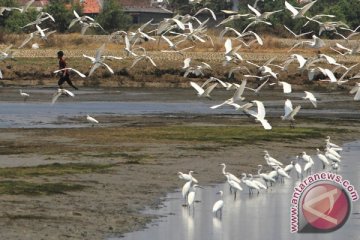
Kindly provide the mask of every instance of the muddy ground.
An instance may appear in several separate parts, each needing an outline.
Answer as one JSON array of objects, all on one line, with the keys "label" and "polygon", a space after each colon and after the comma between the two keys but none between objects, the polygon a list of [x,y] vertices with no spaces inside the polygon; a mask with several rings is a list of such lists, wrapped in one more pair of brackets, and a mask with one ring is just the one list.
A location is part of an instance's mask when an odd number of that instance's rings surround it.
[{"label": "muddy ground", "polygon": [[95,127],[59,129],[1,129],[0,138],[0,174],[1,178],[0,197],[1,208],[0,239],[102,239],[141,228],[152,216],[143,215],[139,212],[147,206],[159,207],[159,198],[168,192],[182,186],[184,182],[177,177],[177,171],[196,170],[196,177],[202,185],[225,180],[218,163],[227,162],[229,172],[239,175],[243,172],[256,172],[256,166],[260,163],[264,164],[263,150],[267,149],[276,158],[288,164],[293,156],[304,150],[311,154],[315,154],[315,147],[323,147],[325,136],[330,135],[336,143],[358,139],[358,121],[334,122],[330,120],[316,121],[303,119],[295,129],[290,129],[287,124],[280,124],[270,133],[254,125],[246,119],[216,118],[205,116],[192,117],[128,116],[102,117],[115,124],[109,127]]}]

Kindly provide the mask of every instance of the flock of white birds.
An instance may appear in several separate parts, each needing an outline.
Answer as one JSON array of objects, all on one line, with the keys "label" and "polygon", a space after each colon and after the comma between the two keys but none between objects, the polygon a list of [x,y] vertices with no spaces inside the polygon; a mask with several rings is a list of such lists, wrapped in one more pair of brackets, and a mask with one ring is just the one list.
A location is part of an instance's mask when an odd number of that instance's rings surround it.
[{"label": "flock of white birds", "polygon": [[[240,179],[236,175],[226,171],[226,164],[221,162],[220,166],[222,167],[222,173],[226,178],[226,180],[230,188],[230,194],[234,194],[234,199],[235,201],[237,192],[243,191],[244,187],[248,189],[250,195],[254,194],[254,190],[258,194],[261,192],[265,192],[271,187],[277,183],[282,183],[286,179],[291,179],[291,171],[295,170],[298,179],[303,179],[304,177],[314,173],[315,169],[315,163],[312,157],[305,152],[302,152],[301,156],[297,156],[291,163],[285,166],[283,163],[272,157],[269,155],[268,151],[264,150],[264,159],[268,167],[273,170],[267,173],[263,172],[263,165],[258,165],[258,170],[257,175],[242,173]],[[322,172],[329,168],[336,173],[342,160],[340,153],[343,149],[330,141],[329,135],[325,140],[325,153],[323,153],[318,149],[316,149],[316,158],[322,163]],[[194,207],[196,192],[196,188],[204,188],[198,185],[198,181],[192,174],[195,172],[191,171],[187,174],[178,171],[178,177],[181,179],[186,181],[182,188],[182,196],[187,204],[183,205],[188,207],[190,212],[192,206],[194,212]],[[221,218],[222,216],[222,209],[224,205],[223,196],[224,192],[220,190],[217,194],[221,195],[220,199],[214,203],[212,211],[214,215]]]},{"label": "flock of white birds", "polygon": [[[327,78],[322,80],[330,84],[341,85],[352,79],[360,78],[360,73],[348,78],[351,72],[358,64],[351,66],[346,66],[337,62],[335,58],[318,52],[314,57],[306,58],[299,54],[293,53],[281,64],[273,64],[275,57],[262,64],[253,63],[243,58],[239,52],[242,47],[251,48],[253,44],[264,45],[263,39],[256,32],[249,30],[254,26],[260,24],[272,25],[269,18],[282,11],[288,11],[294,21],[305,20],[305,26],[312,22],[318,24],[319,30],[319,36],[312,35],[312,41],[306,40],[300,38],[313,32],[297,34],[284,25],[285,29],[299,41],[288,51],[290,52],[301,46],[305,46],[316,49],[324,48],[327,44],[319,37],[324,31],[333,31],[343,39],[341,43],[337,43],[332,49],[340,55],[352,55],[360,52],[360,44],[358,40],[354,47],[349,45],[349,39],[359,34],[358,28],[352,29],[341,21],[326,21],[322,19],[337,18],[333,15],[320,14],[313,16],[307,16],[308,11],[314,4],[318,4],[319,0],[307,2],[303,7],[295,7],[284,0],[284,9],[277,9],[271,12],[262,12],[254,6],[248,5],[249,13],[243,14],[236,12],[225,10],[223,12],[230,15],[216,26],[223,28],[218,38],[223,39],[228,36],[224,42],[225,51],[223,65],[230,66],[229,77],[238,72],[243,73],[241,83],[232,83],[212,77],[201,84],[191,81],[190,85],[195,89],[199,97],[211,98],[211,92],[219,86],[235,92],[230,98],[221,103],[210,107],[214,109],[228,105],[233,107],[236,111],[240,110],[254,118],[256,122],[260,122],[265,129],[269,130],[273,128],[266,118],[266,110],[263,102],[259,100],[242,103],[244,91],[252,91],[257,95],[266,87],[272,85],[280,86],[285,96],[284,115],[280,119],[290,121],[290,126],[294,126],[295,117],[301,109],[300,105],[294,107],[290,99],[292,91],[291,84],[279,78],[279,73],[275,70],[288,72],[289,66],[294,63],[298,64],[298,70],[301,75],[306,71],[310,82],[321,75]],[[124,44],[124,50],[127,56],[109,56],[103,55],[106,45],[105,43],[98,48],[94,57],[85,55],[82,56],[93,63],[88,75],[89,77],[100,67],[105,67],[112,75],[115,71],[107,64],[106,60],[121,60],[125,58],[132,58],[133,62],[129,69],[133,68],[140,62],[146,62],[156,67],[158,66],[145,49],[138,45],[142,42],[147,41],[157,42],[165,41],[169,48],[161,52],[177,54],[184,56],[183,72],[185,77],[193,76],[202,77],[205,71],[211,71],[211,66],[205,62],[194,64],[191,58],[185,58],[184,53],[195,46],[183,48],[178,46],[185,42],[202,43],[209,41],[213,44],[213,40],[208,33],[209,18],[203,22],[196,17],[200,14],[207,14],[216,21],[216,15],[210,8],[202,8],[193,15],[188,14],[184,15],[177,14],[171,18],[166,18],[155,24],[152,20],[144,24],[134,31],[117,31],[109,34],[109,42],[122,40]],[[56,32],[40,26],[46,21],[57,21],[49,13],[40,12],[35,21],[26,24],[23,28],[35,27],[35,31],[31,33],[18,48],[26,46],[33,38],[38,37],[46,41],[51,33]],[[73,10],[74,17],[69,26],[69,29],[76,25],[80,25],[82,35],[91,27],[97,27],[103,29],[94,19],[88,16],[81,16]],[[239,19],[244,19],[251,22],[241,31],[223,25]],[[0,7],[0,15],[5,11],[15,11],[26,12],[35,0],[31,0],[22,8]],[[304,91],[303,99],[309,100],[315,109],[317,105],[316,94],[309,91]],[[51,100],[53,104],[61,95],[76,96],[71,91],[64,89],[58,89]],[[13,58],[13,52],[10,46],[0,52],[0,61]],[[360,84],[356,83],[349,93],[355,94],[354,100],[360,100]],[[258,87],[254,89],[247,86],[248,78],[256,79]],[[75,69],[66,68],[84,78],[88,76]],[[29,95],[21,91],[20,95],[27,99]],[[34,43],[31,48],[38,48],[40,44]],[[64,71],[64,69],[58,69],[54,73]],[[344,71],[338,79],[339,71]]]}]

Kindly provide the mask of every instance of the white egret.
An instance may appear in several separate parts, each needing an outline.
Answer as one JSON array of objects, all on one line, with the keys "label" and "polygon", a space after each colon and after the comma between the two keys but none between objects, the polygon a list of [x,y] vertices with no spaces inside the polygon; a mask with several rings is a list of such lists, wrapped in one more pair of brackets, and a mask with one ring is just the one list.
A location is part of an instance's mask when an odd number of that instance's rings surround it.
[{"label": "white egret", "polygon": [[274,168],[278,166],[283,166],[283,163],[282,163],[274,158],[270,156],[267,150],[264,150],[264,158],[266,162],[270,167]]},{"label": "white egret", "polygon": [[192,205],[193,207],[193,211],[195,208],[194,204],[195,200],[196,188],[202,188],[202,187],[196,184],[194,184],[190,189],[190,190],[187,197],[187,200],[189,211]]},{"label": "white egret", "polygon": [[305,151],[303,152],[302,153],[302,158],[305,162],[309,162],[313,160],[312,159],[311,156],[307,155]]},{"label": "white egret", "polygon": [[304,173],[311,174],[311,168],[313,167],[314,163],[311,157],[310,156],[309,162],[306,163],[304,167]]},{"label": "white egret", "polygon": [[189,171],[189,173],[187,174],[181,173],[183,172],[178,172],[178,177],[181,179],[188,181],[193,181],[194,183],[198,183],[198,180],[193,177],[192,174],[195,172],[193,171]]},{"label": "white egret", "polygon": [[229,172],[227,172],[225,171],[226,167],[226,164],[224,163],[220,163],[222,164],[218,164],[223,167],[222,170],[222,172],[225,176],[228,175],[229,179],[236,182],[240,184],[241,182],[241,180],[234,175]]},{"label": "white egret", "polygon": [[249,190],[249,194],[253,194],[253,189],[256,189],[258,192],[259,194],[260,187],[253,182],[248,179],[245,178],[247,178],[246,173],[242,173],[241,176],[242,174],[242,179],[241,179],[243,183],[247,186]]},{"label": "white egret", "polygon": [[93,127],[95,125],[93,124],[98,124],[99,122],[99,121],[92,117],[88,115],[87,114],[86,118],[88,122],[92,124]]},{"label": "white egret", "polygon": [[262,178],[265,182],[267,188],[267,183],[270,182],[270,184],[274,183],[277,181],[272,177],[274,176],[269,176],[271,175],[265,173],[261,173],[263,167],[262,165],[258,165],[258,176]]},{"label": "white egret", "polygon": [[306,95],[304,95],[306,96],[301,98],[306,99],[310,101],[315,108],[317,107],[317,100],[314,95],[310,92],[306,91],[304,91]]},{"label": "white egret", "polygon": [[329,161],[325,155],[321,153],[321,152],[317,147],[316,151],[317,149],[317,155],[318,159],[322,162],[322,166],[324,170],[327,164],[328,165],[330,164]]},{"label": "white egret", "polygon": [[230,179],[229,174],[225,174],[225,175],[227,179],[227,181],[230,186],[230,190],[233,189],[234,191],[234,199],[236,199],[236,195],[237,191],[242,191],[243,189],[238,182],[235,181]]},{"label": "white egret", "polygon": [[293,20],[294,19],[300,18],[304,17],[305,13],[318,1],[316,0],[307,4],[301,8],[300,7],[298,11],[298,9],[294,7],[286,1],[285,0],[285,5],[286,9],[287,9],[291,12]]},{"label": "white egret", "polygon": [[294,110],[291,102],[288,98],[285,102],[284,109],[285,114],[282,116],[281,117],[282,120],[289,120],[290,122],[290,127],[295,127],[294,123],[295,121],[294,116],[298,113],[301,108],[301,106],[299,105],[295,107],[295,109]]},{"label": "white egret", "polygon": [[52,104],[54,104],[61,95],[69,96],[71,97],[75,97],[75,94],[71,92],[68,90],[61,88],[59,88],[54,94],[52,100]]},{"label": "white egret", "polygon": [[257,111],[256,113],[250,112],[248,113],[251,115],[256,118],[254,120],[260,122],[265,130],[271,130],[272,128],[272,127],[269,123],[265,118],[266,115],[265,108],[262,102],[260,101],[255,100],[251,102],[255,103],[257,106]]},{"label": "white egret", "polygon": [[190,84],[197,92],[198,97],[205,97],[211,99],[211,98],[210,94],[217,85],[219,83],[215,83],[211,85],[205,89],[201,88],[198,84],[194,82],[190,82]]},{"label": "white egret", "polygon": [[212,211],[215,215],[216,217],[217,215],[218,211],[221,219],[222,215],[222,210],[224,205],[223,196],[223,191],[219,191],[219,192],[216,193],[219,194],[220,194],[220,199],[214,203],[212,210]]},{"label": "white egret", "polygon": [[30,95],[29,94],[24,92],[20,89],[19,91],[21,96],[23,97],[24,102],[27,100]]},{"label": "white egret", "polygon": [[265,189],[266,191],[267,187],[268,186],[266,186],[261,182],[257,180],[253,179],[253,175],[252,174],[248,174],[249,178],[249,180],[253,182],[255,184],[261,189]]}]

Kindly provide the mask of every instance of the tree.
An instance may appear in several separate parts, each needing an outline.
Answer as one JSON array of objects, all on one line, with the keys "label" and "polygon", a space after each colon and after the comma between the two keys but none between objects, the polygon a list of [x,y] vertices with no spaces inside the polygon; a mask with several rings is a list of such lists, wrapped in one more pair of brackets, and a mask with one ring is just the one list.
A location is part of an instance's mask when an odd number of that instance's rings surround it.
[{"label": "tree", "polygon": [[120,4],[115,0],[106,0],[108,1],[104,1],[103,8],[102,12],[97,16],[96,21],[107,31],[111,32],[119,30],[126,30],[129,26],[131,19],[130,15],[125,14]]},{"label": "tree", "polygon": [[47,12],[53,16],[55,20],[55,23],[48,21],[46,25],[46,27],[57,30],[57,31],[62,33],[66,31],[71,21],[74,17],[72,10],[75,9],[79,12],[79,7],[78,5],[74,5],[72,9],[67,8],[66,5],[69,2],[67,1],[50,0],[49,5],[43,11]]}]

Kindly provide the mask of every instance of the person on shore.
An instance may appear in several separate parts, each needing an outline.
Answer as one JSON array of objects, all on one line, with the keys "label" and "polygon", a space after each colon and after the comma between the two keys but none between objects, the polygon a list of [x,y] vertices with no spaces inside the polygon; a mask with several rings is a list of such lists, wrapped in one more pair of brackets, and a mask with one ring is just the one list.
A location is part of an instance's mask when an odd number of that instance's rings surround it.
[{"label": "person on shore", "polygon": [[[70,79],[69,71],[65,69],[66,70],[61,71],[60,74],[60,78],[58,82],[59,88],[63,88],[62,86],[64,82],[66,82],[72,87],[76,90],[78,90],[78,88],[77,87],[73,85],[72,81]],[[59,69],[63,69],[67,67],[66,62],[63,56],[65,56],[64,55],[63,51],[59,51],[57,54],[57,56],[59,60]]]}]

